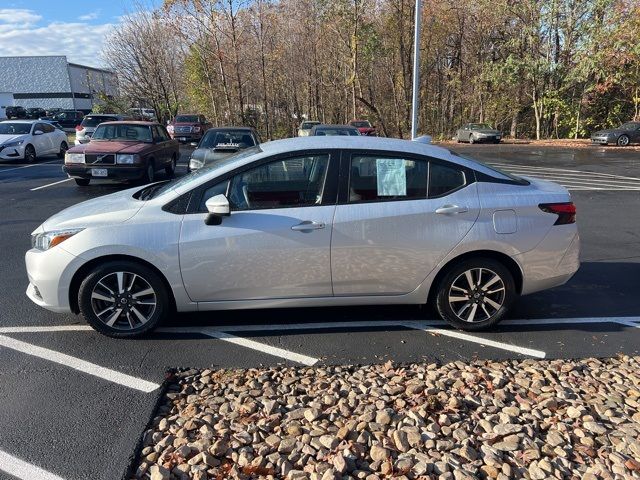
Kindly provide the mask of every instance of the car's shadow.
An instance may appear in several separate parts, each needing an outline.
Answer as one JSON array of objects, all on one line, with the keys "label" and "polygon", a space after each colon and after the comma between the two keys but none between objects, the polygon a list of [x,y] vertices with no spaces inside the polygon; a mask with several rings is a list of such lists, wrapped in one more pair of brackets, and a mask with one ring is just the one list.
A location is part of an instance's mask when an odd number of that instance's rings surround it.
[{"label": "car's shadow", "polygon": [[[640,317],[640,297],[638,293],[640,285],[640,263],[626,262],[584,262],[578,272],[566,285],[519,298],[506,320],[517,319],[523,321],[517,323],[506,321],[492,328],[492,332],[539,331],[569,328],[592,331],[601,329],[593,323],[553,324],[553,319],[603,318],[603,324],[608,325],[604,317]],[[283,329],[271,330],[273,335],[279,335],[287,329],[286,325],[304,324],[305,329],[314,330],[314,324],[332,322],[346,322],[336,329],[343,332],[351,330],[347,322],[365,322],[369,325],[354,325],[353,331],[405,328],[399,324],[406,321],[421,321],[438,322],[438,317],[430,306],[393,305],[388,306],[334,307],[211,311],[207,312],[173,314],[163,326],[167,327],[218,328],[224,331],[226,326],[251,325],[262,335],[275,324],[283,325]],[[526,319],[545,319],[550,321],[538,324],[527,325]],[[615,331],[625,328],[619,324],[612,324],[606,329]],[[265,331],[259,330],[261,325],[265,325]],[[382,324],[378,327],[374,324],[378,321]],[[325,324],[323,330],[328,331]]]}]

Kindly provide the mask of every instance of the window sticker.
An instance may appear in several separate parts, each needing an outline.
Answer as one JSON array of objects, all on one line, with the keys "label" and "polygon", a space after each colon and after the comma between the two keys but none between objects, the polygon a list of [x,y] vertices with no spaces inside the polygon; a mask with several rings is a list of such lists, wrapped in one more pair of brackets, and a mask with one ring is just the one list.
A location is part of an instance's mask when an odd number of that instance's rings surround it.
[{"label": "window sticker", "polygon": [[407,192],[406,168],[404,159],[380,159],[376,159],[377,179],[377,196],[406,196]]}]

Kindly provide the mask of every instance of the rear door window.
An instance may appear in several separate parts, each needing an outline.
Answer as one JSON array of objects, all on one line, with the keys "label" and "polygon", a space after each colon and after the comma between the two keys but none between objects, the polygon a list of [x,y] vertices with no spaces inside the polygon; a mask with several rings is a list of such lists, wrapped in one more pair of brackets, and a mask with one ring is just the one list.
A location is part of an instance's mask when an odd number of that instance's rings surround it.
[{"label": "rear door window", "polygon": [[409,159],[384,155],[356,155],[351,158],[349,182],[349,203],[376,201],[425,199],[427,195],[428,163],[426,160]]},{"label": "rear door window", "polygon": [[429,176],[429,198],[434,198],[444,196],[461,188],[467,184],[466,176],[463,170],[452,164],[447,165],[431,162]]}]

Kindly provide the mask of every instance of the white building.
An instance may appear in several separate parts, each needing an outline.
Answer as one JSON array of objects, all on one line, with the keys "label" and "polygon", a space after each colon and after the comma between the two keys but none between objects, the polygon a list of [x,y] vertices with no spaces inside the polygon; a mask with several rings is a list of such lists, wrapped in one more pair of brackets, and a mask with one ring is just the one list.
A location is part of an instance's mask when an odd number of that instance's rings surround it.
[{"label": "white building", "polygon": [[[66,56],[24,56],[20,57],[0,57],[0,98],[2,107],[13,105],[27,108],[31,107],[73,109],[89,112],[95,103],[99,103],[98,94],[113,96],[117,93],[116,75],[110,71],[76,64],[68,62]],[[12,97],[12,103],[8,104]]]}]

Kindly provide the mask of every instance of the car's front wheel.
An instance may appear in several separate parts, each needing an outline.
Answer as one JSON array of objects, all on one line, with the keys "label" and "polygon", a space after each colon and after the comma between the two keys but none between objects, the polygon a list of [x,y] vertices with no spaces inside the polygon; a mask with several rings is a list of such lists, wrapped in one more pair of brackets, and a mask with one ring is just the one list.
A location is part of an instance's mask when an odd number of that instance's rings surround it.
[{"label": "car's front wheel", "polygon": [[26,163],[32,163],[36,161],[37,156],[35,148],[31,145],[26,145],[25,150],[24,159]]},{"label": "car's front wheel", "polygon": [[475,143],[475,139],[472,133],[469,137],[469,142],[470,144],[474,144]]},{"label": "car's front wheel", "polygon": [[153,161],[149,161],[143,179],[144,183],[153,183],[155,178],[155,169]]},{"label": "car's front wheel", "polygon": [[79,308],[86,321],[96,330],[104,335],[116,338],[136,337],[153,330],[166,315],[170,307],[168,292],[160,276],[151,269],[141,264],[125,261],[113,261],[97,267],[90,272],[80,285],[78,301]]},{"label": "car's front wheel", "polygon": [[517,295],[514,279],[509,269],[499,262],[490,258],[478,258],[462,261],[447,271],[437,287],[436,305],[438,312],[442,318],[456,328],[463,330],[474,331],[485,329],[496,324],[504,317]]},{"label": "car's front wheel", "polygon": [[65,156],[67,149],[68,151],[68,146],[67,142],[63,141],[64,142],[61,142],[60,148],[57,156],[59,159],[63,159]]},{"label": "car's front wheel", "polygon": [[166,167],[165,166],[165,171],[166,175],[172,177],[175,173],[175,171],[177,163],[176,156],[174,155],[171,160],[170,164]]},{"label": "car's front wheel", "polygon": [[88,186],[90,183],[90,179],[82,178],[75,178],[75,183],[79,186]]}]

